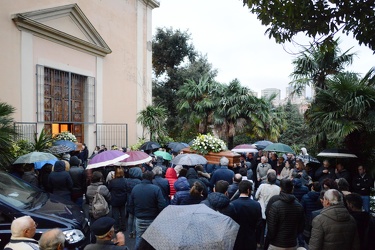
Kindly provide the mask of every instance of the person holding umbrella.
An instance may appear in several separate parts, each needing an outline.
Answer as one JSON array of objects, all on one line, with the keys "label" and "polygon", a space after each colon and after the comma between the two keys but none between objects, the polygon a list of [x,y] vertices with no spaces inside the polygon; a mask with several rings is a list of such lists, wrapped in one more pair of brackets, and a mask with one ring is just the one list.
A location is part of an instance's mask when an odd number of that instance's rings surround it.
[{"label": "person holding umbrella", "polygon": [[323,165],[316,170],[315,175],[316,178],[322,186],[323,181],[328,178],[334,180],[335,178],[335,170],[334,168],[330,166],[329,159],[328,161],[327,159],[323,161]]}]

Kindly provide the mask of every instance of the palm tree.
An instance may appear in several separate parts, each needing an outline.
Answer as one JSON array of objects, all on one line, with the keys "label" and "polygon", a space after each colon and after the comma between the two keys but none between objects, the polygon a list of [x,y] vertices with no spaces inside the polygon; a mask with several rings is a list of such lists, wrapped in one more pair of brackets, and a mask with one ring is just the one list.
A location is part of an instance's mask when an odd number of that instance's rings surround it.
[{"label": "palm tree", "polygon": [[[137,122],[139,123],[145,128],[149,131],[151,141],[156,139],[156,138],[160,136],[164,136],[166,133],[165,123],[167,118],[167,111],[164,107],[160,106],[150,106],[152,105],[148,106],[144,110],[140,111],[137,118]],[[143,137],[145,131],[143,129]]]},{"label": "palm tree", "polygon": [[0,161],[0,165],[4,167],[4,166],[8,166],[13,160],[12,147],[12,141],[13,139],[17,134],[14,127],[14,121],[12,117],[10,116],[14,113],[15,109],[15,108],[5,103],[0,103],[0,156],[1,154]]},{"label": "palm tree", "polygon": [[375,69],[373,68],[361,79],[357,74],[347,72],[338,74],[327,79],[326,84],[326,89],[322,89],[318,92],[314,101],[311,107],[306,113],[306,117],[310,127],[313,130],[322,138],[324,136],[334,141],[343,142],[347,148],[354,152],[359,153],[370,150],[375,147],[374,139],[375,135],[375,76],[374,78]]},{"label": "palm tree", "polygon": [[198,124],[198,131],[203,134],[209,133],[208,128],[212,121],[212,114],[216,107],[216,104],[214,100],[214,96],[219,90],[222,86],[218,83],[208,80],[211,78],[207,75],[205,75],[197,82],[191,79],[187,80],[185,84],[181,86],[177,94],[180,100],[180,101],[177,107],[181,116],[185,122],[185,124]]},{"label": "palm tree", "polygon": [[294,92],[300,94],[303,89],[307,86],[319,89],[326,89],[326,78],[343,71],[346,66],[352,64],[355,53],[349,53],[350,49],[341,54],[340,48],[338,47],[339,39],[334,40],[330,39],[326,39],[322,44],[311,44],[309,48],[304,47],[304,51],[291,63],[294,65],[294,70],[291,75],[293,81],[289,84],[294,88]]},{"label": "palm tree", "polygon": [[218,104],[216,109],[214,112],[214,122],[219,131],[221,130],[222,133],[226,139],[228,148],[233,148],[234,137],[237,129],[241,129],[245,126],[250,114],[254,109],[258,100],[255,96],[252,95],[250,89],[241,86],[240,82],[236,79],[232,80],[227,87],[225,84],[215,95],[216,103]]}]

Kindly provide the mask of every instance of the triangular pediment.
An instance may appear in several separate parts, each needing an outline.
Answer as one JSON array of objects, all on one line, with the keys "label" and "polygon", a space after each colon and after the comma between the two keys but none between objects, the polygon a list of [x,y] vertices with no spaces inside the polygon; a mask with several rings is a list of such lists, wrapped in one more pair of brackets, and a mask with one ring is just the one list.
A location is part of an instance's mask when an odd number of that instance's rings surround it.
[{"label": "triangular pediment", "polygon": [[18,28],[19,29],[28,31],[36,35],[65,45],[71,47],[98,55],[104,56],[107,54],[111,53],[111,50],[103,39],[82,11],[77,4],[73,4],[23,13],[21,13],[14,15],[13,20]]}]

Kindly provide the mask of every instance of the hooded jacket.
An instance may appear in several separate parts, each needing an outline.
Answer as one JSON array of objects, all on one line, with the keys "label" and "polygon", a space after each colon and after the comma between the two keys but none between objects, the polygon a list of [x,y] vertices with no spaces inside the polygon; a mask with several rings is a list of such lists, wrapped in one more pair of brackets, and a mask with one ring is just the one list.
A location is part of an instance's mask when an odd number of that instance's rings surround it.
[{"label": "hooded jacket", "polygon": [[129,178],[127,178],[126,185],[127,200],[126,207],[127,211],[130,211],[129,205],[130,201],[130,195],[132,191],[132,190],[137,184],[141,183],[142,177],[142,170],[138,167],[133,167],[129,169]]},{"label": "hooded jacket", "polygon": [[346,208],[342,205],[330,205],[332,206],[325,207],[318,216],[315,217],[312,222],[312,227],[311,238],[309,244],[309,250],[326,250],[333,249],[348,250],[359,249],[359,241],[356,223],[355,219],[351,216]]},{"label": "hooded jacket", "polygon": [[201,203],[206,205],[214,210],[219,212],[232,218],[234,218],[235,214],[235,210],[234,205],[230,203],[230,199],[224,194],[216,192],[215,192],[208,194],[208,195],[207,199],[201,202]]},{"label": "hooded jacket", "polygon": [[85,172],[82,166],[78,166],[80,165],[80,159],[76,156],[72,156],[70,159],[69,164],[70,162],[70,168],[69,173],[72,179],[73,183],[73,192],[81,195],[80,196],[86,192],[86,177]]},{"label": "hooded jacket", "polygon": [[294,178],[296,179],[293,179],[294,188],[293,190],[293,194],[298,200],[300,202],[303,196],[309,192],[309,190],[307,186],[303,185],[302,184],[301,180],[298,178]]},{"label": "hooded jacket", "polygon": [[175,181],[174,186],[176,192],[172,200],[171,201],[171,205],[180,205],[182,201],[183,200],[189,196],[190,185],[186,178],[187,177],[180,177]]},{"label": "hooded jacket", "polygon": [[50,174],[48,178],[48,182],[52,190],[53,194],[55,194],[61,196],[66,199],[68,200],[72,199],[70,197],[71,191],[73,187],[73,183],[72,179],[70,175],[66,170],[65,172],[65,161],[56,161],[54,165],[54,169],[53,170]]},{"label": "hooded jacket", "polygon": [[206,198],[208,194],[208,189],[206,185],[200,180],[196,171],[194,168],[189,168],[187,172],[187,173],[186,177],[190,185],[191,188],[197,180],[199,182],[201,183],[203,187],[203,191],[202,196]]},{"label": "hooded jacket", "polygon": [[281,190],[280,195],[272,197],[271,199],[279,199],[274,202],[269,201],[269,211],[266,218],[267,219],[268,231],[267,235],[270,241],[270,244],[277,247],[286,248],[293,247],[297,246],[297,235],[303,231],[304,227],[304,213],[303,208],[294,195],[286,193]]}]

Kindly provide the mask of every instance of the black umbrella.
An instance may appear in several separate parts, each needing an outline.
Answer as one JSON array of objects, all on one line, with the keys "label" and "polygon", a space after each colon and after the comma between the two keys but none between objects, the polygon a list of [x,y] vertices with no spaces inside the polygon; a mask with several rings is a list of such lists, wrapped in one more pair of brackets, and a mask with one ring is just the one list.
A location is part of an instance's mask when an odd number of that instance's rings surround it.
[{"label": "black umbrella", "polygon": [[151,141],[147,141],[149,142],[145,142],[140,148],[140,150],[148,151],[152,151],[160,148],[162,146],[159,143]]}]

